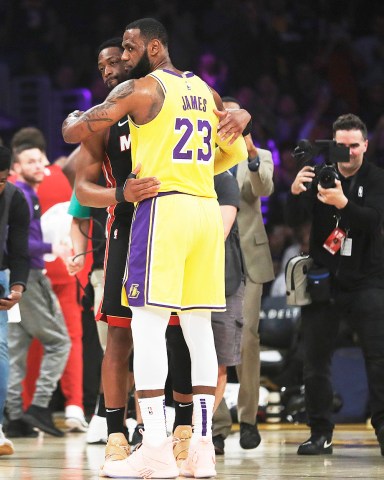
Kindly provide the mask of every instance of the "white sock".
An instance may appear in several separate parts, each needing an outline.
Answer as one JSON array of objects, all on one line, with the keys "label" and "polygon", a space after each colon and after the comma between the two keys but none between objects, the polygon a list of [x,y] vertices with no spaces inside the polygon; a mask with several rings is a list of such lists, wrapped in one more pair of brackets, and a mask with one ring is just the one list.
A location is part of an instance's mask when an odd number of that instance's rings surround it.
[{"label": "white sock", "polygon": [[196,395],[193,395],[194,414],[194,426],[192,438],[190,443],[196,443],[201,437],[210,438],[212,437],[212,420],[215,397],[214,395],[204,394],[200,394]]},{"label": "white sock", "polygon": [[143,421],[145,442],[153,446],[158,446],[162,444],[167,437],[165,410],[165,395],[149,398],[143,398],[138,400]]}]

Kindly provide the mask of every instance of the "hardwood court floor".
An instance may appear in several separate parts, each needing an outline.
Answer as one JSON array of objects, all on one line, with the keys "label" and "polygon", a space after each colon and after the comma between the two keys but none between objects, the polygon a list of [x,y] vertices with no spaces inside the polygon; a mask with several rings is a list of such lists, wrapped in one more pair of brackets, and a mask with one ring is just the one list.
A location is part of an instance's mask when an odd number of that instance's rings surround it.
[{"label": "hardwood court floor", "polygon": [[[225,456],[217,458],[217,480],[226,480],[265,479],[269,480],[290,479],[384,479],[384,459],[381,455],[372,430],[363,425],[338,426],[334,436],[334,455],[311,457],[296,456],[297,445],[308,438],[308,430],[304,427],[285,425],[277,426],[261,425],[262,442],[257,449],[245,451],[239,447],[239,433],[235,431],[226,441]],[[81,480],[98,479],[98,469],[103,460],[104,447],[100,445],[86,445],[85,434],[71,434],[59,439],[42,434],[36,439],[15,439],[15,455],[0,457],[0,480],[44,480],[48,479],[61,480]]]}]

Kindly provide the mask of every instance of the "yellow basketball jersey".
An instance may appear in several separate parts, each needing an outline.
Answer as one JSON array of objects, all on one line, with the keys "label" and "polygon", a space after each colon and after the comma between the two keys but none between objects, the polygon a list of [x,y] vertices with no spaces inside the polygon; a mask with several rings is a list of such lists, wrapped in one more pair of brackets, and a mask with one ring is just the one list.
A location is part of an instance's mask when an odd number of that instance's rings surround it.
[{"label": "yellow basketball jersey", "polygon": [[158,115],[149,123],[142,125],[137,125],[130,119],[132,162],[134,167],[141,162],[140,177],[156,176],[161,182],[160,192],[175,191],[199,196],[216,198],[213,179],[214,173],[214,156],[217,131],[218,119],[213,110],[216,106],[213,96],[207,84],[191,72],[185,72],[181,74],[168,70],[157,70],[149,75],[158,81],[165,94],[164,103]]}]

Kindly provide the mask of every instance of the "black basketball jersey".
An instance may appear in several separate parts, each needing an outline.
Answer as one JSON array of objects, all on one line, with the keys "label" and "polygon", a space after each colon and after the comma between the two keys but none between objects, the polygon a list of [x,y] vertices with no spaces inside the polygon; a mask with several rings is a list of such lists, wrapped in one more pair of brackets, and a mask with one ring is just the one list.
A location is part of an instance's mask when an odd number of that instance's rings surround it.
[{"label": "black basketball jersey", "polygon": [[[123,186],[128,176],[132,172],[131,143],[129,125],[127,116],[125,116],[110,128],[109,131],[103,164],[103,172],[105,179],[107,188],[114,188],[118,186]],[[132,203],[127,202],[123,202],[116,205],[111,206],[107,208],[108,214],[120,217],[124,216],[121,220],[126,220],[131,223],[134,207]]]}]

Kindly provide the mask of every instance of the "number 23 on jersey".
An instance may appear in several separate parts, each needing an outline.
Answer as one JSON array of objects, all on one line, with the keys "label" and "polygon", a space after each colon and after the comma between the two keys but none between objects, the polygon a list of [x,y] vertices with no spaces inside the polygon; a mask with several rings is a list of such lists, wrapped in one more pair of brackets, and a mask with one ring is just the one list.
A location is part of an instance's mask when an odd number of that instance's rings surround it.
[{"label": "number 23 on jersey", "polygon": [[189,118],[182,118],[178,117],[175,121],[175,133],[181,135],[179,140],[173,149],[173,162],[178,163],[192,163],[195,161],[198,163],[205,163],[209,162],[213,159],[212,150],[212,124],[206,119],[199,119],[193,120]]}]

